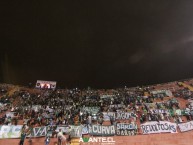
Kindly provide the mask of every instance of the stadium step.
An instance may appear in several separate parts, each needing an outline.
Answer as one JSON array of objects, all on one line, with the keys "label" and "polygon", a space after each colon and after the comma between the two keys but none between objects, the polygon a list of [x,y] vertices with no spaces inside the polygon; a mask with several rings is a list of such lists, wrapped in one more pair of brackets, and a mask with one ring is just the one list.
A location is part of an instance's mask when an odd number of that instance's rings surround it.
[{"label": "stadium step", "polygon": [[183,86],[183,87],[187,88],[191,91],[193,91],[193,87],[192,87],[189,85],[182,82],[178,82],[178,84]]}]

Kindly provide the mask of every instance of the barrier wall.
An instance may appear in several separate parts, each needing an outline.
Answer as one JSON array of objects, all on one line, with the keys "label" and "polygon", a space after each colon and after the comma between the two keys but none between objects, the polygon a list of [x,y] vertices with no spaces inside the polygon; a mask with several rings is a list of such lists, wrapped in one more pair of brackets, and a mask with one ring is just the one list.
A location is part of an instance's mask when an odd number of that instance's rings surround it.
[{"label": "barrier wall", "polygon": [[[169,134],[171,133],[165,134],[155,134],[147,135],[129,136],[116,136],[112,138],[115,140],[115,143],[110,145],[192,145],[193,139],[193,131],[191,131],[189,132],[180,133],[176,134]],[[18,145],[19,141],[19,139],[1,139],[0,142],[1,145]],[[30,143],[28,142],[28,138],[25,142],[24,145],[44,145],[44,138],[36,138],[31,140],[33,141]],[[51,141],[49,145],[56,145],[57,143],[57,139],[55,138],[51,138]],[[99,145],[99,143],[80,143],[80,145]],[[71,145],[78,145],[77,139],[74,143],[73,141],[73,139]]]}]

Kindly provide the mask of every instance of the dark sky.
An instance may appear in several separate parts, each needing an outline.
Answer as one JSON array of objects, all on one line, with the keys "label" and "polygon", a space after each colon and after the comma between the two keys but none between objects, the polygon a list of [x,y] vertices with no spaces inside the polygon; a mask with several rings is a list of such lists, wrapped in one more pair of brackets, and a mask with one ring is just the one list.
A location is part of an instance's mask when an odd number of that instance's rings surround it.
[{"label": "dark sky", "polygon": [[90,86],[96,88],[112,88],[126,85],[133,86],[159,83],[193,77],[193,1],[174,0],[170,1],[156,0],[137,0],[133,1],[127,0],[65,0],[60,1],[46,0],[18,0],[16,1],[5,1],[0,3],[0,13],[1,18],[0,29],[0,35],[1,39],[0,48],[1,69],[0,74],[0,79],[2,82],[25,85],[29,82],[35,83],[37,79],[55,81],[62,87],[75,87],[73,86],[85,87]]}]

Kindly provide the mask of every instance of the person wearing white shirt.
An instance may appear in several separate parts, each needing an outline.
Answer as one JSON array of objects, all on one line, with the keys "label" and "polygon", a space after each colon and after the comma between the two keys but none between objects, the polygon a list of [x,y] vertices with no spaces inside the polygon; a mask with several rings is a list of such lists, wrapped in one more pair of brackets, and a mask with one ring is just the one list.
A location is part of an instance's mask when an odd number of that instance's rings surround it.
[{"label": "person wearing white shirt", "polygon": [[66,142],[66,138],[63,134],[62,130],[60,128],[59,131],[57,135],[58,141],[58,145],[62,145],[62,142]]},{"label": "person wearing white shirt", "polygon": [[92,125],[91,124],[92,122],[92,118],[90,114],[88,117],[88,124]]}]

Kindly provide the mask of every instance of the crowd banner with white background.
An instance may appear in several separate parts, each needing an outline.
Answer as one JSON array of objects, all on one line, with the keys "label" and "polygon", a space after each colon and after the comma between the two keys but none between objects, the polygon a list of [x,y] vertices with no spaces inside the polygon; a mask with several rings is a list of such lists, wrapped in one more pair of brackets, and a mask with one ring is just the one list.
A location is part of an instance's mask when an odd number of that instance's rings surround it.
[{"label": "crowd banner with white background", "polygon": [[82,130],[83,126],[82,125],[78,126],[72,125],[69,127],[71,128],[71,132],[70,133],[71,137],[81,137],[82,135]]},{"label": "crowd banner with white background", "polygon": [[42,127],[37,127],[33,128],[33,132],[32,130],[31,135],[27,135],[29,136],[34,137],[41,137],[46,136],[49,128],[48,126],[40,126]]},{"label": "crowd banner with white background", "polygon": [[[107,122],[110,118],[110,117],[114,117],[112,118],[119,120],[123,120],[130,119],[132,116],[133,112],[123,112],[119,111],[121,112],[103,112],[105,122],[106,120]],[[108,117],[109,116],[109,119]]]},{"label": "crowd banner with white background", "polygon": [[117,123],[116,128],[116,135],[123,136],[129,136],[136,135],[137,125],[135,124],[121,123]]},{"label": "crowd banner with white background", "polygon": [[13,125],[9,126],[5,125],[1,125],[3,126],[0,126],[0,138],[19,138],[21,133],[22,125],[16,125],[18,126]]},{"label": "crowd banner with white background", "polygon": [[47,81],[41,80],[37,80],[36,84],[36,88],[40,88],[49,89],[55,89],[56,87],[56,82],[54,81]]},{"label": "crowd banner with white background", "polygon": [[61,130],[61,131],[65,133],[69,133],[71,129],[71,127],[69,126],[57,126],[56,130],[54,131],[59,132],[60,128]]},{"label": "crowd banner with white background", "polygon": [[152,91],[150,92],[154,95],[159,94],[163,94],[170,97],[171,96],[173,96],[172,92],[169,90],[155,90],[157,91]]},{"label": "crowd banner with white background", "polygon": [[[137,124],[120,123],[119,124],[118,122],[116,126],[112,125],[108,126],[102,125],[81,125],[77,126],[73,125],[67,126],[57,126],[56,131],[59,131],[61,128],[63,132],[70,133],[71,137],[80,137],[84,134],[87,134],[99,136],[104,136],[125,135],[129,136],[133,135],[136,135],[137,128]],[[177,133],[177,124],[166,121],[162,121],[158,122],[154,121],[152,122],[147,122],[143,124],[140,125],[143,134],[164,133]],[[18,125],[16,126],[12,125],[8,126],[7,125],[4,125],[0,126],[0,138],[20,138],[21,131],[22,127],[22,125]],[[31,133],[28,137],[42,137],[47,135],[49,131],[49,126],[43,126],[39,127],[34,127]],[[186,123],[178,124],[179,127],[181,132],[190,131],[188,130],[193,130],[193,121],[191,121]]]},{"label": "crowd banner with white background", "polygon": [[115,135],[115,126],[113,125],[108,126],[100,125],[92,125],[90,132],[91,135],[104,136],[111,136]]},{"label": "crowd banner with white background", "polygon": [[181,132],[185,132],[188,131],[193,130],[193,121],[188,122],[179,124],[178,125],[178,126]]},{"label": "crowd banner with white background", "polygon": [[10,117],[13,118],[14,117],[14,113],[16,112],[7,112],[6,115],[6,117]]},{"label": "crowd banner with white background", "polygon": [[177,124],[175,123],[173,123],[165,121],[161,121],[157,122],[158,121],[154,121],[152,122],[147,122],[143,124],[141,124],[141,129],[143,134],[147,134],[160,133],[168,133],[166,132],[173,133],[177,133]]},{"label": "crowd banner with white background", "polygon": [[94,114],[96,114],[100,111],[100,107],[96,106],[92,107],[83,107],[82,110],[87,112],[93,115]]},{"label": "crowd banner with white background", "polygon": [[127,112],[117,112],[117,114],[116,119],[119,120],[123,120],[131,118],[132,114],[133,113]]},{"label": "crowd banner with white background", "polygon": [[90,128],[92,127],[89,125],[82,125],[82,135],[89,134],[89,130],[92,130]]},{"label": "crowd banner with white background", "polygon": [[116,118],[116,112],[103,112],[103,120],[105,121],[109,121],[110,119],[110,117],[115,118]]}]

